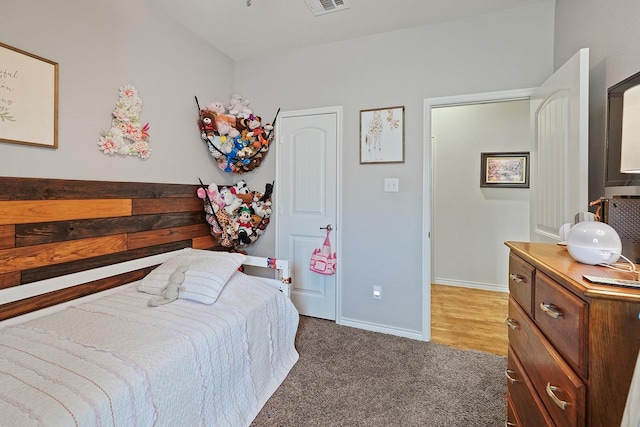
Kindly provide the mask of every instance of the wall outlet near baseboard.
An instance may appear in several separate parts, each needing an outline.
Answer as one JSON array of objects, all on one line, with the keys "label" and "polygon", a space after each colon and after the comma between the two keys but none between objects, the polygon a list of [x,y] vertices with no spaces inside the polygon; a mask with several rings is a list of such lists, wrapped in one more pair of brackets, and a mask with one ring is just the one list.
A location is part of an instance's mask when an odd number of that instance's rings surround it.
[{"label": "wall outlet near baseboard", "polygon": [[381,286],[377,285],[374,285],[373,288],[373,299],[382,299],[382,291]]}]

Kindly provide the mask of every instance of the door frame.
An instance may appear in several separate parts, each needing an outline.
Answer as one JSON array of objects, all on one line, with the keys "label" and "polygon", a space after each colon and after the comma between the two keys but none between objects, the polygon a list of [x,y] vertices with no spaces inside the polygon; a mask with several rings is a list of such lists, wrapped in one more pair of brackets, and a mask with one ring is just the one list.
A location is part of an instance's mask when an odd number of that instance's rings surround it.
[{"label": "door frame", "polygon": [[422,308],[422,340],[431,341],[431,301],[432,257],[433,243],[431,237],[433,204],[432,206],[433,182],[433,155],[432,132],[432,109],[441,107],[454,106],[529,99],[533,92],[532,88],[450,96],[424,99],[423,116],[424,121],[423,136],[424,143],[423,150],[423,196],[422,219],[423,227],[422,250]]},{"label": "door frame", "polygon": [[[337,255],[337,266],[335,276],[335,293],[336,297],[335,306],[335,320],[336,324],[341,324],[342,302],[341,288],[342,278],[342,269],[341,267],[342,255],[342,161],[343,121],[343,110],[342,106],[331,106],[318,108],[299,110],[293,110],[280,112],[278,120],[282,120],[283,118],[309,116],[324,114],[335,114],[336,118],[336,181],[337,185],[336,192],[336,224],[334,224],[332,239],[332,246]],[[274,223],[275,229],[275,256],[279,258],[280,228],[280,218],[277,185],[277,181],[281,171],[281,157],[279,148],[276,152],[276,162],[275,175],[276,179],[275,204],[275,219]],[[276,123],[276,140],[278,147],[281,143],[281,136],[278,131],[279,127]]]}]

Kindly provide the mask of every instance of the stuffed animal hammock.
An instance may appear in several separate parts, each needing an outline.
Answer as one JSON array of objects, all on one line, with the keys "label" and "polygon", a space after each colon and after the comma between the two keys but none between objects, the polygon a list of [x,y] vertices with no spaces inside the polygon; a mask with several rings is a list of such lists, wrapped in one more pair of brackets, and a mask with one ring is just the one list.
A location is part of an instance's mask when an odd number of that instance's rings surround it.
[{"label": "stuffed animal hammock", "polygon": [[232,248],[240,248],[255,242],[264,232],[270,221],[271,209],[271,197],[273,189],[273,183],[267,183],[263,193],[250,191],[245,181],[241,180],[232,186],[219,187],[214,183],[205,186],[200,179],[201,186],[197,191],[198,197],[203,200],[206,219],[211,228],[211,234],[222,246]]},{"label": "stuffed animal hammock", "polygon": [[[195,98],[199,113],[198,124],[202,140],[207,146],[211,155],[215,158],[219,167],[226,172],[239,174],[253,170],[259,166],[269,150],[270,143],[273,138],[273,125],[269,123],[262,123],[261,117],[254,114],[248,107],[248,102],[238,95],[233,95],[227,108],[220,102],[211,102],[206,104],[205,108],[201,109],[197,97]],[[278,108],[274,122],[279,112]]]}]

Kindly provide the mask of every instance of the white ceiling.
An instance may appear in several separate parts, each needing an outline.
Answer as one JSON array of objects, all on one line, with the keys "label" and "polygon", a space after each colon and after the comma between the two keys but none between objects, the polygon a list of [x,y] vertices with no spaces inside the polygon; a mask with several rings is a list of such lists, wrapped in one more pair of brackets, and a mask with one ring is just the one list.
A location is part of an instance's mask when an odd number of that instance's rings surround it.
[{"label": "white ceiling", "polygon": [[251,0],[251,6],[247,6],[247,0],[149,0],[154,4],[230,57],[236,60],[269,55],[287,50],[349,39],[441,22],[462,19],[489,13],[541,3],[550,2],[555,0],[351,0],[349,9],[314,17],[304,0]]}]

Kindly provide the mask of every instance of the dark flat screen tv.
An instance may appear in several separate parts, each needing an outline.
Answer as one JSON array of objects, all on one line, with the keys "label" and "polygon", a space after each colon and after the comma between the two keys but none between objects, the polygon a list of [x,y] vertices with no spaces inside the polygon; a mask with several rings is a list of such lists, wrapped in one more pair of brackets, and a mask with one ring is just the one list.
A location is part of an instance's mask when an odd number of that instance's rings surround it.
[{"label": "dark flat screen tv", "polygon": [[635,74],[612,86],[608,90],[607,113],[606,157],[605,170],[605,197],[609,198],[620,195],[621,196],[640,195],[640,174],[624,174],[620,172],[621,140],[622,127],[623,95],[625,91],[629,88],[640,84],[640,72]]}]

